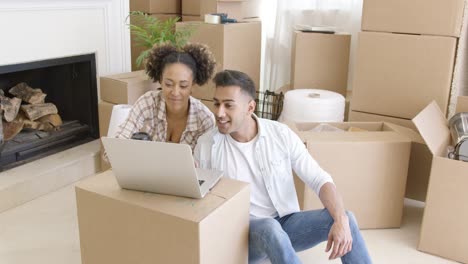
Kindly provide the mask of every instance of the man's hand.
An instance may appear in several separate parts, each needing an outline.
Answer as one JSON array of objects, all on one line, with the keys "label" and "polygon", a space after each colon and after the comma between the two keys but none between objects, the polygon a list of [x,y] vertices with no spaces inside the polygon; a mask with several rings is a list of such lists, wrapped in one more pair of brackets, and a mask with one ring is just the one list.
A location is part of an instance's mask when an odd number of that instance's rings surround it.
[{"label": "man's hand", "polygon": [[335,221],[330,230],[328,237],[328,241],[325,252],[329,252],[331,248],[332,250],[329,259],[335,259],[343,256],[349,252],[352,248],[352,237],[349,225],[349,218],[345,215],[337,221]]}]

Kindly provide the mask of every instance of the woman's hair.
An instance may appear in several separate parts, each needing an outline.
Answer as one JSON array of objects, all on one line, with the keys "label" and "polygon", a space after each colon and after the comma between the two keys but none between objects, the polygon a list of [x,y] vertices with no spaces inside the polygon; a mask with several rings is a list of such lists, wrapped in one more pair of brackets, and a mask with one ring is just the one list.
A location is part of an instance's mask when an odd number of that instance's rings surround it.
[{"label": "woman's hair", "polygon": [[214,70],[216,63],[213,55],[206,45],[194,43],[192,44],[187,44],[179,50],[174,46],[170,44],[165,44],[154,46],[149,54],[147,63],[146,64],[146,73],[155,81],[161,81],[163,72],[166,66],[175,63],[180,63],[185,65],[191,69],[194,78],[193,82],[201,86],[209,81],[214,72]]}]

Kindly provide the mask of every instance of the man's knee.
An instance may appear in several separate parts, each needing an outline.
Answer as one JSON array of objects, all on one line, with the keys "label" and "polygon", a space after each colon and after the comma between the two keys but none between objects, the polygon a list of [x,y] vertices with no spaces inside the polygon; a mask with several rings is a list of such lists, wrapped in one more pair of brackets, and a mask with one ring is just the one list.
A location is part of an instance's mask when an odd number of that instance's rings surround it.
[{"label": "man's knee", "polygon": [[281,236],[285,233],[280,224],[277,220],[270,218],[264,218],[266,219],[256,220],[255,219],[255,223],[250,225],[250,237],[255,240],[260,239],[267,240],[274,239]]},{"label": "man's knee", "polygon": [[347,216],[348,216],[350,228],[355,228],[359,229],[358,226],[358,225],[355,215],[350,211],[346,211]]}]

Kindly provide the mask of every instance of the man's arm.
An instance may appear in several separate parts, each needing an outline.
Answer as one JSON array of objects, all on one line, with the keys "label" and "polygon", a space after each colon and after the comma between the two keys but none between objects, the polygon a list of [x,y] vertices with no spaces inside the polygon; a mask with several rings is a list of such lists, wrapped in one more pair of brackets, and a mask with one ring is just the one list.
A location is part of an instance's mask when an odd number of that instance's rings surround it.
[{"label": "man's arm", "polygon": [[334,222],[330,230],[328,237],[328,242],[326,248],[326,253],[333,247],[332,251],[330,255],[329,259],[334,259],[342,256],[351,251],[352,247],[352,238],[351,231],[349,225],[349,220],[344,208],[342,200],[336,189],[335,185],[332,183],[325,183],[320,190],[319,198],[334,220]]}]

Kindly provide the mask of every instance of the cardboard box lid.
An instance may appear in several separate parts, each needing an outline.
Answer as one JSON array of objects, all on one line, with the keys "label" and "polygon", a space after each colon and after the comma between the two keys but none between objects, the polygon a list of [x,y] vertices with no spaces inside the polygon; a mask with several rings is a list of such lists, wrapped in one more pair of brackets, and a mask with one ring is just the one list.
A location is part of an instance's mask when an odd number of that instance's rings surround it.
[{"label": "cardboard box lid", "polygon": [[76,186],[76,192],[82,191],[94,193],[98,195],[124,203],[156,211],[191,221],[200,222],[228,200],[243,190],[248,191],[248,183],[238,181],[223,177],[220,180],[212,190],[202,199],[195,199],[176,196],[158,194],[122,189],[118,184],[112,170],[109,170],[80,182]]},{"label": "cardboard box lid", "polygon": [[408,134],[414,136],[407,131],[402,127],[396,125],[383,122],[349,122],[325,123],[341,129],[346,130],[351,127],[366,130],[368,131],[342,132],[316,132],[306,131],[322,123],[321,122],[297,123],[288,122],[287,125],[300,137],[303,142],[315,141],[328,142],[357,142],[355,143],[364,142],[410,142],[411,138],[405,134]]},{"label": "cardboard box lid", "polygon": [[439,156],[443,156],[447,149],[447,147],[450,143],[451,136],[449,129],[447,125],[447,121],[444,115],[435,101],[433,101],[414,118],[413,117],[413,121],[427,145],[433,155]]}]

